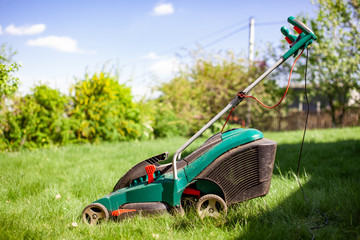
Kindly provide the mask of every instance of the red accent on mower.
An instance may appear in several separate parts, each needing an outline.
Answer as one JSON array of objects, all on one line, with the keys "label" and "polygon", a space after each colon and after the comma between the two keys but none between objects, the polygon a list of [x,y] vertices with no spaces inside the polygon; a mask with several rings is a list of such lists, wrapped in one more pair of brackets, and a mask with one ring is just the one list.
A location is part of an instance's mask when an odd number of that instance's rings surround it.
[{"label": "red accent on mower", "polygon": [[147,174],[148,178],[148,184],[152,183],[153,181],[154,183],[154,174],[156,169],[155,165],[147,165],[146,167],[145,165],[145,170]]},{"label": "red accent on mower", "polygon": [[295,26],[292,28],[299,34],[301,34],[303,32],[299,27]]},{"label": "red accent on mower", "polygon": [[183,194],[185,194],[193,196],[200,197],[201,193],[199,190],[190,188],[189,187],[187,188],[183,191]]},{"label": "red accent on mower", "polygon": [[111,216],[115,216],[115,217],[119,216],[124,213],[133,212],[137,211],[135,210],[137,209],[120,209],[113,211],[111,214]]},{"label": "red accent on mower", "polygon": [[285,37],[285,40],[290,44],[294,43],[290,40],[290,38],[289,37]]}]

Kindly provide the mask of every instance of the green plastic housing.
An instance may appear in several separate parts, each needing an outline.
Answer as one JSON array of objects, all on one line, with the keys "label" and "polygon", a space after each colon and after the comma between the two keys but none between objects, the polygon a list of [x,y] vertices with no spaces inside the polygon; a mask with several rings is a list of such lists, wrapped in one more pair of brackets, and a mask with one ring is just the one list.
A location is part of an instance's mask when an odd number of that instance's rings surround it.
[{"label": "green plastic housing", "polygon": [[294,42],[294,35],[289,34],[289,31],[284,27],[281,28],[281,32],[282,32],[284,36],[289,37],[294,43],[288,51],[282,56],[285,60],[289,58],[290,56],[295,55],[296,55],[299,49],[304,49],[309,46],[312,42],[316,40],[317,38],[310,28],[300,21],[295,19],[294,17],[290,16],[287,21],[295,27],[299,28],[302,32]]},{"label": "green plastic housing", "polygon": [[213,147],[198,158],[181,169],[178,170],[178,179],[174,180],[171,172],[158,177],[152,184],[143,183],[125,188],[123,188],[111,193],[96,201],[93,203],[100,203],[105,206],[108,210],[113,211],[117,210],[122,205],[126,203],[153,202],[164,202],[171,206],[179,206],[182,193],[187,186],[193,181],[195,177],[205,169],[211,163],[217,158],[224,153],[235,147],[263,138],[263,133],[255,129],[235,129],[222,134],[222,141]]}]

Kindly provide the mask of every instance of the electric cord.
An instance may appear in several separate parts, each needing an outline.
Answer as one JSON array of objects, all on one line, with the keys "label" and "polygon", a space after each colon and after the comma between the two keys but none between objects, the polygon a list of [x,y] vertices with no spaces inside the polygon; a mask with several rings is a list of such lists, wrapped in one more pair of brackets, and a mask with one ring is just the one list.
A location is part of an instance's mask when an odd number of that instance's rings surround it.
[{"label": "electric cord", "polygon": [[[310,201],[308,199],[302,186],[300,181],[299,174],[301,160],[303,149],[304,143],[307,127],[308,119],[310,110],[310,106],[308,98],[307,89],[307,75],[308,61],[309,51],[307,47],[306,56],[305,73],[304,80],[305,82],[304,87],[304,91],[306,102],[307,109],[306,114],[304,130],[300,149],[297,166],[296,177],[298,183],[302,192],[304,198],[307,204],[310,205]],[[276,105],[270,107],[261,102],[260,100],[252,96],[245,95],[244,93],[239,93],[239,97],[246,98],[251,98],[255,99],[258,103],[267,108],[270,109],[277,107],[282,101],[285,97],[288,91],[291,80],[291,77],[293,69],[295,65],[295,64],[300,57],[304,51],[304,48],[302,51],[295,60],[292,66],[289,76],[287,87],[284,94],[280,100]],[[312,240],[316,237],[312,231],[313,230],[322,228],[328,225],[328,219],[326,215],[322,212],[316,209],[314,210],[325,219],[325,223],[321,225],[310,227],[309,226],[308,230],[312,236]],[[222,133],[235,107],[233,107],[230,112],[222,129],[221,132]]]},{"label": "electric cord", "polygon": [[[295,65],[298,60],[303,53],[304,52],[304,48],[299,55],[298,55],[293,64],[291,68],[287,85],[286,89],[282,97],[278,103],[273,106],[268,106],[266,105],[261,101],[255,97],[253,96],[247,95],[242,92],[241,92],[237,95],[242,98],[251,98],[255,100],[264,107],[270,109],[277,107],[283,100],[285,97],[288,91],[290,85],[292,73]],[[233,111],[236,106],[234,106],[231,110],[222,128],[221,133],[222,133]]]},{"label": "electric cord", "polygon": [[236,106],[234,106],[231,110],[227,118],[225,123],[224,124],[222,128],[221,133],[223,133],[223,131],[232,113]]},{"label": "electric cord", "polygon": [[[306,114],[304,130],[299,155],[296,174],[297,181],[299,185],[305,200],[308,205],[310,205],[310,203],[301,184],[299,177],[299,172],[304,142],[306,133],[310,107],[309,106],[309,102],[307,92],[307,78],[308,58],[309,50],[307,49],[306,55],[305,74],[304,78],[305,82],[304,87],[304,91],[306,102],[307,109]],[[324,213],[319,210],[315,209],[315,211],[325,219],[325,223],[321,225],[309,227],[308,230],[312,236],[312,239],[316,238],[315,237],[314,233],[311,231],[313,230],[322,228],[328,225],[328,219],[327,217]]]},{"label": "electric cord", "polygon": [[268,106],[266,105],[261,101],[255,97],[250,95],[245,95],[243,92],[239,93],[239,97],[246,98],[251,98],[255,100],[264,107],[270,109],[277,107],[283,100],[285,97],[289,89],[290,84],[291,80],[292,73],[295,65],[298,60],[303,53],[304,52],[304,48],[299,55],[298,55],[293,64],[291,68],[287,85],[286,89],[282,97],[278,103],[273,106]]}]

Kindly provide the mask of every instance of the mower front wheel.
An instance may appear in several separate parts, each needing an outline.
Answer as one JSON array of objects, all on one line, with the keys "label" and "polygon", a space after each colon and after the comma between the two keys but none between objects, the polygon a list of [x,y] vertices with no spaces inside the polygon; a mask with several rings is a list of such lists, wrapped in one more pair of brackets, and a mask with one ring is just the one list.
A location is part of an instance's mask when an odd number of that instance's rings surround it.
[{"label": "mower front wheel", "polygon": [[217,195],[213,194],[208,194],[203,196],[197,201],[196,208],[198,214],[200,218],[209,217],[217,218],[221,217],[225,217],[227,213],[227,206],[225,202],[222,198]]},{"label": "mower front wheel", "polygon": [[102,204],[98,203],[93,203],[85,207],[82,213],[83,219],[84,222],[89,225],[95,225],[100,223],[103,221],[107,221],[109,218],[109,213],[108,211]]}]

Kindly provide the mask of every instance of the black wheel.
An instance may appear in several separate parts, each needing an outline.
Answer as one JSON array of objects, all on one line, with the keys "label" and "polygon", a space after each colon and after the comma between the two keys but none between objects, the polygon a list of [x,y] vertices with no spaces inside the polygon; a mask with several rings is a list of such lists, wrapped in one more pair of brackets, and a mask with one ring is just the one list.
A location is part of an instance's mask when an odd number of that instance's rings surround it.
[{"label": "black wheel", "polygon": [[201,218],[208,217],[218,218],[219,217],[225,217],[227,213],[227,206],[225,202],[222,198],[217,195],[213,194],[208,194],[206,195],[205,195],[199,199],[196,205],[196,209],[198,214]]},{"label": "black wheel", "polygon": [[109,213],[108,211],[102,204],[98,203],[93,203],[85,207],[82,213],[83,219],[84,222],[89,225],[95,225],[100,223],[103,221],[107,221],[109,218]]}]

